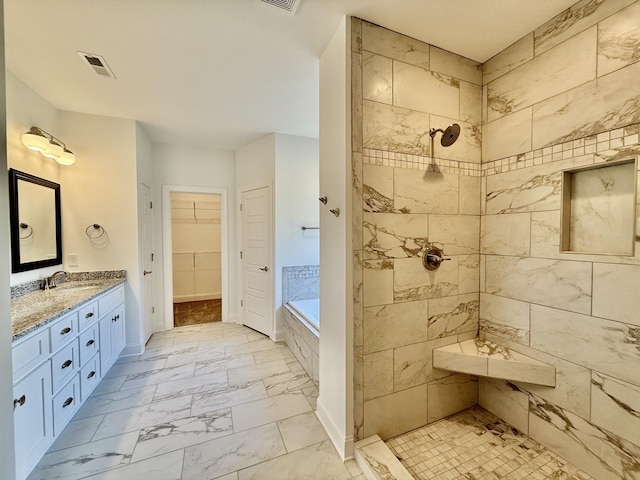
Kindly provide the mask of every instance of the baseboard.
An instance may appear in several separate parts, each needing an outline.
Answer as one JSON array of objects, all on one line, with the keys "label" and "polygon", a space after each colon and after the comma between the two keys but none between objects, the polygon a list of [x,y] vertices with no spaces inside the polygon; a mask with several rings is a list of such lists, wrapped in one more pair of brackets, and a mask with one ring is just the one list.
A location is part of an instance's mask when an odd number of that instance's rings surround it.
[{"label": "baseboard", "polygon": [[132,345],[126,345],[124,349],[122,351],[120,355],[120,357],[132,356],[137,355],[141,355],[145,350],[145,346],[141,344],[136,344]]},{"label": "baseboard", "polygon": [[324,407],[320,399],[318,398],[316,414],[321,423],[337,451],[343,461],[353,458],[354,454],[354,439],[352,435],[345,437],[341,434],[340,430],[335,423]]},{"label": "baseboard", "polygon": [[281,330],[276,330],[273,340],[273,341],[278,342],[284,342],[285,338],[283,329],[279,329]]}]

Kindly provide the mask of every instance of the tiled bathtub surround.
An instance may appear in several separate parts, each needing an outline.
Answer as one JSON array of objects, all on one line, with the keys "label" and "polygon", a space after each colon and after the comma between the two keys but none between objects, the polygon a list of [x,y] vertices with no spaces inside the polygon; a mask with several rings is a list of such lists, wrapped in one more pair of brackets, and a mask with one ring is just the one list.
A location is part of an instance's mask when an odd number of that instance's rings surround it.
[{"label": "tiled bathtub surround", "polygon": [[[482,72],[479,64],[361,20],[353,19],[352,86],[353,205],[355,396],[356,439],[378,434],[384,439],[413,429],[477,404],[477,377],[434,370],[431,365],[432,349],[476,336],[478,325],[479,243],[480,221],[481,150],[480,125]],[[440,133],[435,137],[434,159],[430,159],[429,128],[445,128],[452,123],[460,123],[461,133],[457,143],[447,148],[440,146]],[[428,272],[422,267],[421,256],[430,241],[443,248],[448,260],[436,272]]]},{"label": "tiled bathtub surround", "polygon": [[319,334],[317,330],[312,330],[306,321],[301,319],[295,311],[285,306],[283,310],[285,332],[284,337],[286,344],[295,356],[314,383],[318,386],[319,376]]},{"label": "tiled bathtub surround", "polygon": [[305,265],[303,266],[295,266],[283,267],[283,290],[283,304],[287,303],[291,300],[302,300],[315,298],[319,298],[319,265]]},{"label": "tiled bathtub surround", "polygon": [[[491,379],[479,379],[479,404],[599,479],[640,478],[640,425],[637,418],[640,410],[640,339],[639,328],[640,246],[636,235],[634,254],[601,255],[585,253],[560,253],[562,171],[636,158],[640,152],[639,141],[640,99],[638,51],[640,3],[627,0],[584,0],[484,64],[484,79],[488,99],[483,132],[480,323],[480,336],[556,367],[556,388]],[[599,187],[575,192],[579,203],[596,204],[594,211],[605,212],[600,221],[583,224],[578,235],[591,240],[610,233],[602,227],[611,217],[607,209],[621,210],[611,198],[612,193],[600,171]],[[584,248],[611,254],[611,239],[602,239]]]}]

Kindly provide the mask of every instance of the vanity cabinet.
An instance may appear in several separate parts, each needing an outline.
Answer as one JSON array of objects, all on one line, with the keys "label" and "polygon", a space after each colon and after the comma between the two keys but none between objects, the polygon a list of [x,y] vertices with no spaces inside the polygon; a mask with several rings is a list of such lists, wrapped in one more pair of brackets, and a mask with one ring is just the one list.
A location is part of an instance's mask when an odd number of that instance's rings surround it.
[{"label": "vanity cabinet", "polygon": [[26,336],[15,341],[12,347],[14,388],[14,428],[17,480],[25,479],[51,445],[119,356],[125,345],[124,290],[123,284],[118,286],[73,310],[54,322],[44,325]]}]

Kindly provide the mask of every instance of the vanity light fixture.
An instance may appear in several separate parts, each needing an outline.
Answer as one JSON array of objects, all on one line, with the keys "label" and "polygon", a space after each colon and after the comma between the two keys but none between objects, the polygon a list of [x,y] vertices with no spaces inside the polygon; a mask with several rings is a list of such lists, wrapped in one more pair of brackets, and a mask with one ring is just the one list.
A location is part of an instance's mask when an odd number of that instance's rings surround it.
[{"label": "vanity light fixture", "polygon": [[62,165],[72,165],[75,161],[75,155],[68,149],[64,143],[55,137],[36,126],[32,126],[30,130],[22,135],[22,142],[28,149],[40,152],[44,156],[56,160],[56,162]]}]

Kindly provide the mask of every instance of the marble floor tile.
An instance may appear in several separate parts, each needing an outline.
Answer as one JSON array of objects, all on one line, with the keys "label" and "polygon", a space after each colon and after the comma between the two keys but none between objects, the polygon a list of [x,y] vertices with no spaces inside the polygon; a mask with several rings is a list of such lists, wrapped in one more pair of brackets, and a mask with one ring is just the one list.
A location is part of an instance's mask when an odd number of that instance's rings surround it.
[{"label": "marble floor tile", "polygon": [[191,401],[191,397],[187,396],[165,401],[151,403],[143,406],[126,409],[106,414],[104,420],[94,435],[93,440],[98,440],[127,432],[136,431],[141,428],[190,416]]},{"label": "marble floor tile", "polygon": [[119,391],[101,395],[91,396],[81,407],[74,417],[74,420],[116,411],[151,403],[156,389],[155,385],[126,391]]},{"label": "marble floor tile", "polygon": [[332,480],[351,479],[351,474],[338,455],[330,441],[327,440],[321,443],[278,457],[255,466],[238,471],[239,480],[288,479],[311,480]]},{"label": "marble floor tile", "polygon": [[284,441],[287,451],[291,452],[329,439],[315,412],[311,411],[303,414],[280,420],[277,423]]},{"label": "marble floor tile", "polygon": [[185,378],[193,377],[195,369],[195,364],[186,365],[166,368],[163,368],[129,375],[123,384],[120,390],[126,390],[134,388],[139,388]]},{"label": "marble floor tile", "polygon": [[66,427],[50,448],[49,452],[60,450],[88,443],[93,437],[106,415],[98,415],[82,419],[71,421]]},{"label": "marble floor tile", "polygon": [[130,464],[122,467],[97,474],[87,478],[93,480],[138,480],[142,479],[165,480],[180,480],[182,473],[184,450],[178,450],[173,452]]},{"label": "marble floor tile", "polygon": [[182,480],[195,480],[212,479],[257,464],[287,453],[278,429],[275,423],[272,423],[193,446],[185,449],[184,463],[182,475]]},{"label": "marble floor tile", "polygon": [[135,446],[138,438],[138,432],[133,432],[117,436],[46,454],[28,478],[28,480],[49,480],[63,478],[67,480],[80,479],[116,467],[129,464]]},{"label": "marble floor tile", "polygon": [[[343,465],[314,412],[319,389],[286,346],[275,343],[241,325],[218,322],[214,324],[183,327],[153,335],[144,354],[116,364],[72,420],[33,472],[29,480],[62,478],[67,479],[136,480],[142,479],[165,480],[199,479],[240,480],[239,472],[244,469],[246,478],[258,478],[249,469],[256,465],[261,479],[318,478],[362,478],[358,465]],[[276,457],[283,458],[279,462],[265,463]]]},{"label": "marble floor tile", "polygon": [[200,414],[172,421],[167,420],[150,427],[141,429],[137,444],[132,458],[132,462],[160,455],[228,435],[233,434],[231,410],[227,408],[222,410]]},{"label": "marble floor tile", "polygon": [[238,432],[299,414],[311,411],[311,406],[304,396],[293,394],[283,394],[243,404],[232,407],[232,413],[234,420],[234,431]]},{"label": "marble floor tile", "polygon": [[196,393],[210,392],[214,393],[221,392],[228,388],[227,375],[225,371],[204,375],[200,375],[172,381],[160,383],[157,387],[154,397],[154,401],[156,401],[179,397]]},{"label": "marble floor tile", "polygon": [[212,394],[208,392],[193,395],[191,415],[197,415],[201,413],[220,409],[229,406],[233,406],[265,398],[268,396],[266,389],[261,381],[230,386],[225,392],[217,394]]},{"label": "marble floor tile", "polygon": [[279,360],[267,363],[260,365],[243,367],[235,369],[227,370],[229,385],[237,385],[275,376],[290,372],[288,364],[283,360]]}]

